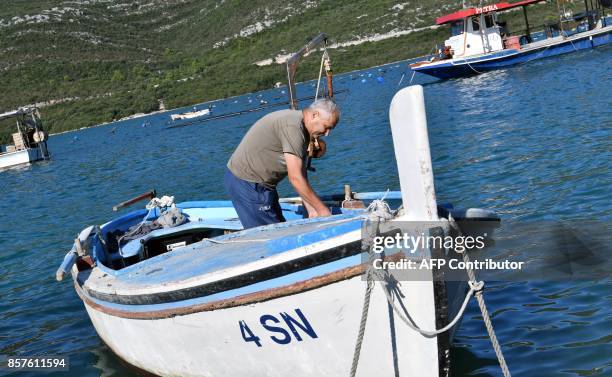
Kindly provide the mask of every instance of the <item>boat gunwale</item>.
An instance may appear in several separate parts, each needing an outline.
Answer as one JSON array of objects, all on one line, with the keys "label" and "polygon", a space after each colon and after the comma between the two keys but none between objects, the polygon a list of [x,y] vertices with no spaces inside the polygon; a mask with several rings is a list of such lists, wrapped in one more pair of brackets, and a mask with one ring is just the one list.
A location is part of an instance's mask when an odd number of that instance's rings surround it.
[{"label": "boat gunwale", "polygon": [[[227,271],[220,271],[226,276],[219,276],[219,273],[213,274],[213,280],[202,280],[206,273],[188,284],[172,287],[167,284],[158,285],[147,290],[139,289],[135,292],[118,294],[116,288],[105,290],[98,290],[87,284],[91,274],[84,280],[80,279],[80,273],[76,273],[76,280],[82,285],[84,290],[94,298],[118,304],[136,305],[169,303],[211,295],[243,287],[251,284],[254,276],[259,276],[261,281],[285,275],[289,269],[293,272],[312,268],[361,253],[361,239],[348,242],[343,242],[337,245],[303,255],[298,257],[282,258],[264,266],[255,269],[251,268],[241,272],[235,268]],[[109,282],[96,282],[98,287],[106,288]],[[234,274],[228,274],[224,272],[238,272]],[[302,265],[296,269],[296,264]]]},{"label": "boat gunwale", "polygon": [[[131,311],[107,307],[93,300],[74,278],[74,284],[77,294],[86,305],[97,311],[116,317],[129,319],[148,320],[163,319],[222,309],[226,309],[258,303],[301,293],[352,278],[362,274],[366,271],[368,263],[363,263],[358,265],[347,267],[308,279],[292,283],[284,286],[271,288],[230,298],[222,299],[210,302],[192,305],[184,307],[149,311]],[[403,253],[397,253],[383,258],[384,261],[396,261],[404,257]]]},{"label": "boat gunwale", "polygon": [[[353,223],[361,222],[365,219],[363,214],[341,214],[328,217],[319,217],[311,219],[300,219],[289,221],[282,223],[272,224],[261,227],[247,229],[219,236],[214,238],[215,242],[208,240],[201,241],[176,250],[174,256],[183,256],[184,254],[193,253],[197,246],[199,251],[209,247],[218,247],[219,241],[231,243],[236,240],[240,241],[243,236],[249,237],[259,235],[263,232],[275,229],[283,229],[300,226],[300,225],[319,224],[323,225],[341,222],[341,224],[329,228],[340,229],[341,233],[335,235],[331,240],[348,235],[355,231]],[[102,263],[98,263],[96,266],[101,272],[115,279],[121,279],[135,272],[141,271],[154,265],[162,262],[169,257],[167,254],[161,254],[156,256],[119,270],[114,270]],[[294,248],[283,250],[265,259],[269,265],[273,265],[277,264],[282,255],[296,250],[311,247],[313,243],[324,242],[318,239],[313,239],[308,243],[300,245]],[[238,265],[227,269],[227,271],[234,271],[241,268]],[[312,232],[313,235],[321,235],[317,233],[324,232],[326,229]],[[313,255],[321,251],[312,251],[307,254]],[[250,263],[261,264],[261,260],[256,260]],[[271,240],[266,239],[265,243],[270,244]],[[206,275],[213,274],[215,272],[210,272]],[[286,236],[278,240],[289,237],[290,236]]]},{"label": "boat gunwale", "polygon": [[0,152],[0,157],[9,156],[7,155],[22,153],[28,153],[29,150],[38,150],[38,148],[33,148],[29,147],[27,148],[21,149],[19,150]]},{"label": "boat gunwale", "polygon": [[[297,219],[281,223],[267,225],[262,227],[244,229],[228,234],[216,237],[215,240],[220,241],[227,241],[244,236],[248,236],[259,233],[270,228],[286,228],[303,224],[334,222],[335,221],[360,221],[363,216],[363,210],[358,210],[347,208],[340,214],[334,215],[330,217],[306,218]],[[110,267],[104,262],[98,263],[96,267],[106,274],[117,278],[130,273],[151,263],[155,263],[162,254],[142,261],[137,264],[120,269],[114,269]],[[101,235],[106,239],[108,232],[113,230],[113,227],[117,227],[122,223],[133,221],[134,219],[147,214],[147,209],[139,209],[125,214],[109,221],[101,225]],[[177,203],[176,207],[183,210],[194,208],[233,208],[230,201],[190,201]],[[94,244],[92,252],[95,261],[101,260],[99,254],[104,252],[100,249],[102,245]],[[291,203],[281,203],[281,207],[290,211],[296,211],[298,206]],[[159,212],[156,208],[147,219],[153,218],[159,216]]]}]

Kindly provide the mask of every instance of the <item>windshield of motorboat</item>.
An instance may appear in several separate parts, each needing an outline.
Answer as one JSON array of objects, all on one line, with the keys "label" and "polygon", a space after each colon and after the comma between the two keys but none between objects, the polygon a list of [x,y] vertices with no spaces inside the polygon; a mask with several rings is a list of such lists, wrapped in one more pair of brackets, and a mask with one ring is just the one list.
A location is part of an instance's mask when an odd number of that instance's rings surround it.
[{"label": "windshield of motorboat", "polygon": [[460,20],[452,23],[451,24],[451,36],[454,36],[459,35],[464,33],[464,20]]},{"label": "windshield of motorboat", "polygon": [[480,22],[479,17],[475,16],[473,17],[471,17],[472,25],[472,31],[476,31],[480,30]]}]

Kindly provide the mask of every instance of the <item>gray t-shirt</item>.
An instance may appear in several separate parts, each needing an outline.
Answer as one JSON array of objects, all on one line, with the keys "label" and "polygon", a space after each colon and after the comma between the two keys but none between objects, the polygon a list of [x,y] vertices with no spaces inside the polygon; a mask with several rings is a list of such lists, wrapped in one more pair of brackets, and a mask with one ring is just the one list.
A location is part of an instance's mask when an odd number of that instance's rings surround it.
[{"label": "gray t-shirt", "polygon": [[262,184],[273,189],[287,174],[287,167],[284,153],[291,153],[303,160],[306,156],[309,139],[309,135],[303,124],[302,110],[280,110],[266,115],[256,122],[245,135],[228,162],[227,166],[234,175],[244,180]]}]

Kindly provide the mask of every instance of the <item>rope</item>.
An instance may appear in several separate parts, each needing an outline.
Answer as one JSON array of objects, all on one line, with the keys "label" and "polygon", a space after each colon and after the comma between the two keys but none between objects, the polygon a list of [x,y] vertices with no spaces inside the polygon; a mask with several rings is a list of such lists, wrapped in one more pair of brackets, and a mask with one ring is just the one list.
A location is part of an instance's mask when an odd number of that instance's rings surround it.
[{"label": "rope", "polygon": [[473,70],[475,73],[480,74],[484,73],[485,72],[481,72],[472,67],[468,61],[467,58],[464,58],[465,61],[469,68]]},{"label": "rope", "polygon": [[[350,377],[354,377],[356,373],[359,361],[361,348],[365,331],[365,326],[367,321],[369,310],[369,306],[371,295],[374,285],[374,281],[372,277],[373,270],[369,268],[366,271],[366,276],[367,282],[362,309],[361,319],[350,372]],[[374,212],[382,211],[389,206],[382,200],[374,200],[367,209],[372,211],[371,217],[365,221],[365,228],[370,230],[367,238],[364,239],[362,243],[362,251],[367,251],[369,256],[370,265],[372,265],[375,254],[372,249],[374,238],[378,232],[379,217],[374,214]],[[377,219],[373,222],[372,222],[373,218]]]},{"label": "rope", "polygon": [[[505,361],[502,350],[493,328],[491,320],[482,295],[484,282],[476,280],[475,272],[470,268],[467,269],[469,290],[464,299],[460,309],[452,321],[442,328],[433,330],[426,330],[419,327],[398,308],[389,287],[391,278],[387,272],[374,269],[372,261],[376,258],[372,247],[374,238],[377,234],[379,224],[394,217],[393,213],[384,199],[372,201],[368,209],[370,216],[366,223],[366,230],[369,225],[370,231],[367,236],[362,242],[362,250],[368,252],[370,264],[365,274],[367,281],[359,329],[355,346],[350,376],[354,377],[357,369],[369,311],[369,306],[371,295],[375,283],[374,276],[386,284],[380,284],[388,302],[400,319],[410,328],[427,337],[432,337],[450,330],[459,320],[463,315],[471,297],[475,296],[481,311],[486,328],[503,373],[504,377],[512,377]],[[449,223],[460,235],[462,231],[449,213]],[[462,253],[466,266],[470,266],[468,252]]]},{"label": "rope", "polygon": [[409,86],[411,85],[415,76],[416,72],[417,71],[413,71],[409,84]]},{"label": "rope", "polygon": [[[572,39],[568,39],[575,51],[579,51],[578,50],[574,44],[573,43]],[[570,38],[572,37],[567,37]]]},{"label": "rope", "polygon": [[162,196],[162,198],[152,198],[150,202],[145,207],[148,211],[147,213],[137,227],[132,230],[132,231],[124,233],[123,235],[118,238],[118,244],[120,253],[122,251],[121,242],[125,237],[132,235],[139,231],[146,222],[149,217],[153,211],[157,208],[161,209],[172,206],[174,203],[174,196]]},{"label": "rope", "polygon": [[[412,83],[416,73],[417,72],[413,70],[408,86],[410,86]],[[436,46],[434,44],[434,46],[426,56],[430,56],[436,50]],[[400,80],[398,83],[398,86],[400,86],[403,80],[405,75],[405,70]]]},{"label": "rope", "polygon": [[[486,329],[490,338],[504,377],[511,377],[510,372],[505,360],[501,347],[494,331],[492,323],[482,293],[482,289],[476,291],[475,296],[482,314]],[[477,283],[474,271],[468,267],[467,272],[470,286]],[[461,230],[451,214],[449,214],[449,221],[452,227],[461,235]],[[463,252],[463,261],[466,262],[466,266],[470,266],[470,260],[467,252]]]},{"label": "rope", "polygon": [[419,327],[411,320],[404,315],[396,305],[396,303],[391,294],[385,285],[381,285],[389,303],[399,317],[408,327],[424,336],[429,337],[435,336],[450,330],[459,320],[463,315],[470,298],[476,293],[482,290],[484,286],[483,282],[470,282],[468,284],[470,289],[465,298],[460,309],[454,319],[441,329],[429,330],[425,330]]},{"label": "rope", "polygon": [[152,198],[150,202],[146,205],[146,209],[163,208],[172,206],[174,203],[174,196],[167,196],[165,195],[160,198]]},{"label": "rope", "polygon": [[365,327],[367,320],[368,316],[370,299],[374,284],[372,279],[368,279],[365,293],[360,324],[358,335],[355,347],[353,359],[350,373],[350,377],[354,377],[356,373],[360,356],[360,352],[365,331]]},{"label": "rope", "polygon": [[[405,74],[405,72],[404,72],[401,77],[400,81],[398,82],[398,86],[400,86],[404,78]],[[414,71],[413,72],[414,74]]]},{"label": "rope", "polygon": [[155,207],[149,208],[149,209],[147,213],[137,227],[132,230],[132,231],[124,233],[123,235],[118,238],[117,242],[119,249],[120,252],[122,252],[121,241],[126,237],[135,234],[145,223],[151,214],[155,209]]},{"label": "rope", "polygon": [[315,96],[314,100],[316,101],[318,98],[319,91],[322,74],[323,70],[324,62],[326,55],[326,50],[324,50],[324,52],[322,55],[321,61],[319,74],[317,82],[316,93],[315,91]]}]

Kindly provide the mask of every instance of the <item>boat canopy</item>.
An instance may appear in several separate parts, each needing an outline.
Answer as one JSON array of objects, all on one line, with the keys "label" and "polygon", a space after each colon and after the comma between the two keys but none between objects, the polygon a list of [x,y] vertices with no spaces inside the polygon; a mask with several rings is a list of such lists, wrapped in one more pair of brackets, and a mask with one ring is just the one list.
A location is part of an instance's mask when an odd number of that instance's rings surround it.
[{"label": "boat canopy", "polygon": [[0,120],[17,117],[18,116],[31,113],[36,110],[34,108],[24,107],[16,110],[14,110],[3,113],[0,114]]},{"label": "boat canopy", "polygon": [[502,2],[481,7],[471,8],[465,9],[440,17],[436,19],[436,24],[440,25],[460,20],[476,15],[493,12],[504,11],[509,9],[531,5],[540,2],[547,1],[545,0],[525,0],[514,3]]}]

